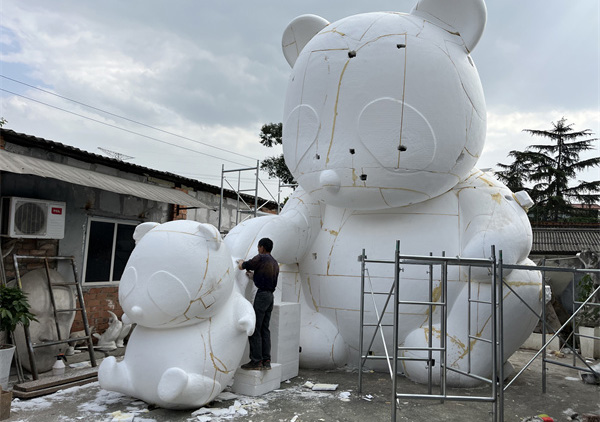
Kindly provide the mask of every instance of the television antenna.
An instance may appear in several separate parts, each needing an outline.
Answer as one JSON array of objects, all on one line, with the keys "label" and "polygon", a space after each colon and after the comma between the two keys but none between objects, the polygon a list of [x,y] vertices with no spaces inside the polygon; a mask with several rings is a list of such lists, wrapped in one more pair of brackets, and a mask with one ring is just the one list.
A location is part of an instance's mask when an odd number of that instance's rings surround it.
[{"label": "television antenna", "polygon": [[121,153],[100,147],[97,148],[102,151],[110,157],[119,161],[123,161],[135,158],[133,156],[129,156]]}]

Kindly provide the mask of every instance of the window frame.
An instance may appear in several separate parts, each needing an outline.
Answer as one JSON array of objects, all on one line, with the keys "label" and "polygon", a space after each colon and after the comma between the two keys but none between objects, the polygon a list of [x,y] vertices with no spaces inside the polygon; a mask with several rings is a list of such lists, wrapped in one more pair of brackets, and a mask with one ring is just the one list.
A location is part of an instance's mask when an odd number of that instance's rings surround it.
[{"label": "window frame", "polygon": [[[138,221],[117,219],[113,218],[100,217],[92,216],[88,216],[87,221],[85,240],[83,257],[82,276],[82,285],[95,286],[118,286],[120,281],[121,280],[112,280],[115,263],[115,256],[117,240],[117,232],[119,224],[123,225],[136,226],[142,223]],[[93,222],[113,223],[113,233],[110,260],[109,280],[101,281],[87,281],[87,265],[92,221]]]}]

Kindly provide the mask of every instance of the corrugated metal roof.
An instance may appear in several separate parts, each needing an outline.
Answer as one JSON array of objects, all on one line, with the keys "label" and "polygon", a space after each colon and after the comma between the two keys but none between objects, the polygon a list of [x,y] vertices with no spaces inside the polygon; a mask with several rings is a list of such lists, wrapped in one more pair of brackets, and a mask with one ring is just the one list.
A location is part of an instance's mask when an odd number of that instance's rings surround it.
[{"label": "corrugated metal roof", "polygon": [[[101,155],[85,151],[78,148],[57,142],[34,136],[16,132],[10,129],[0,128],[0,134],[6,141],[24,146],[31,146],[62,154],[68,156],[87,162],[98,163],[114,168],[136,174],[149,176],[172,182],[179,186],[187,186],[197,191],[204,191],[216,194],[220,194],[220,187],[202,182],[198,180],[184,177],[173,173],[165,172],[118,160]],[[269,209],[277,209],[277,203],[259,197],[259,201],[265,203]],[[230,198],[237,198],[238,193],[229,189],[224,189],[223,195]],[[240,197],[247,201],[253,201],[254,197],[244,193],[239,193]]]},{"label": "corrugated metal roof", "polygon": [[180,190],[134,181],[85,169],[78,168],[55,162],[8,152],[0,149],[0,170],[21,174],[27,174],[56,179],[80,185],[97,188],[112,192],[139,197],[165,203],[213,209],[200,201]]},{"label": "corrugated metal roof", "polygon": [[574,254],[585,249],[600,252],[600,228],[561,228],[533,227],[533,237],[532,254],[539,254],[558,253],[562,254],[569,253]]}]

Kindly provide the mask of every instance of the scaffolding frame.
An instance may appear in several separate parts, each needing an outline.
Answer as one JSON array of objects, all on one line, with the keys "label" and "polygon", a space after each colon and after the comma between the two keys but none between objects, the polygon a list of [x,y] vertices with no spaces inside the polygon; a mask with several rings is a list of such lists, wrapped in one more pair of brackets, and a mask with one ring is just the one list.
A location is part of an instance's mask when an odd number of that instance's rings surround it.
[{"label": "scaffolding frame", "polygon": [[[222,225],[222,216],[224,204],[224,196],[225,184],[227,184],[231,190],[236,193],[236,212],[235,226],[249,218],[258,216],[258,212],[270,201],[268,199],[259,205],[259,198],[258,191],[260,185],[264,188],[271,200],[277,203],[277,215],[281,210],[281,189],[287,187],[293,187],[298,186],[293,184],[282,184],[280,178],[278,181],[278,189],[277,198],[272,194],[270,190],[259,177],[260,163],[258,160],[255,167],[250,167],[226,170],[224,165],[222,165],[220,195],[219,206],[218,231],[223,234]],[[243,172],[254,171],[255,179],[254,187],[250,189],[241,189],[241,177]],[[236,186],[232,185],[227,178],[226,174],[237,173]],[[254,195],[254,201],[252,205],[247,202],[241,194]],[[245,214],[244,218],[240,217]]]},{"label": "scaffolding frame", "polygon": [[[489,402],[492,406],[491,416],[493,422],[504,421],[504,393],[512,384],[533,362],[538,356],[542,354],[542,391],[546,392],[547,375],[547,364],[554,364],[573,369],[599,375],[577,352],[574,339],[573,346],[569,346],[573,352],[573,366],[547,359],[546,350],[550,343],[565,327],[574,322],[577,315],[587,306],[600,306],[600,304],[591,302],[593,297],[600,292],[600,286],[595,289],[585,301],[572,301],[579,306],[572,316],[546,341],[546,335],[549,328],[545,316],[545,305],[540,315],[528,305],[503,278],[504,269],[516,269],[542,272],[542,291],[546,292],[546,283],[545,272],[553,271],[600,274],[600,270],[588,269],[573,269],[556,267],[513,265],[504,264],[501,250],[496,260],[495,246],[491,247],[490,259],[476,259],[440,256],[417,256],[400,254],[400,241],[396,241],[394,260],[368,259],[364,248],[359,258],[361,265],[361,292],[360,315],[358,391],[362,395],[362,380],[363,368],[368,359],[386,359],[392,382],[392,403],[391,420],[396,421],[399,398],[440,400]],[[542,321],[543,346],[527,364],[504,386],[504,336],[503,299],[505,286],[535,315]],[[447,275],[449,266],[468,266],[467,282],[468,286],[467,334],[469,338],[467,372],[446,366],[447,338]],[[397,308],[401,305],[408,306],[412,305],[427,306],[429,334],[427,348],[411,348],[398,345],[399,312]],[[398,362],[405,360],[417,360],[427,362],[428,374],[428,394],[397,393]],[[409,301],[401,299],[399,287],[403,265],[425,265],[429,266],[428,301]],[[449,370],[491,384],[490,396],[453,396],[447,394],[447,374]],[[471,340],[482,341],[490,344],[492,357],[492,380],[471,373],[470,355],[471,349]],[[491,312],[491,338],[487,339],[472,335],[471,330],[471,308],[473,304],[489,305]],[[367,264],[394,264],[394,276],[392,285],[389,291],[380,292],[374,291],[368,273]],[[471,298],[471,271],[472,267],[488,267],[491,275],[489,302]],[[440,318],[440,347],[433,347],[432,339],[433,311],[434,307],[441,307]],[[434,352],[440,353],[440,367],[439,394],[433,394],[433,378],[432,369],[435,363],[432,357]],[[440,268],[440,279],[441,295],[439,300],[433,301],[433,271],[436,266]],[[365,297],[372,297],[376,323],[365,323]],[[386,356],[372,356],[370,350],[379,332],[381,336]],[[390,358],[383,331],[384,327],[392,327],[393,331],[392,346],[394,350]],[[399,356],[399,351],[421,350],[427,352],[427,358],[418,358]],[[393,324],[383,324],[383,318],[393,297],[394,303]],[[365,354],[364,341],[364,330],[367,326],[375,328]],[[388,295],[381,311],[377,309],[376,295]],[[577,357],[586,367],[575,366]],[[593,338],[595,342],[600,341],[600,337],[584,336]],[[365,289],[368,279],[370,290]]]}]

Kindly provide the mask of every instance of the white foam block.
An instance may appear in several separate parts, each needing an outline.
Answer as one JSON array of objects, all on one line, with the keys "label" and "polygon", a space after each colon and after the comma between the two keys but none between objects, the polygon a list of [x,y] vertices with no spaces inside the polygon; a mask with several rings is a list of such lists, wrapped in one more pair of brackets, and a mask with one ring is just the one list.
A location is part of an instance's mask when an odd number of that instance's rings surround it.
[{"label": "white foam block", "polygon": [[283,302],[274,305],[270,326],[272,345],[271,354],[272,358],[272,362],[282,363],[289,363],[294,362],[299,359],[300,314],[300,304],[287,302]]},{"label": "white foam block", "polygon": [[282,372],[282,365],[275,363],[271,363],[272,370],[248,370],[238,369],[234,377],[234,382],[231,388],[234,393],[250,396],[258,396],[274,390],[280,388]]},{"label": "white foam block", "polygon": [[282,369],[281,380],[281,381],[285,381],[295,377],[298,376],[299,370],[299,358],[294,361],[281,364]]}]

